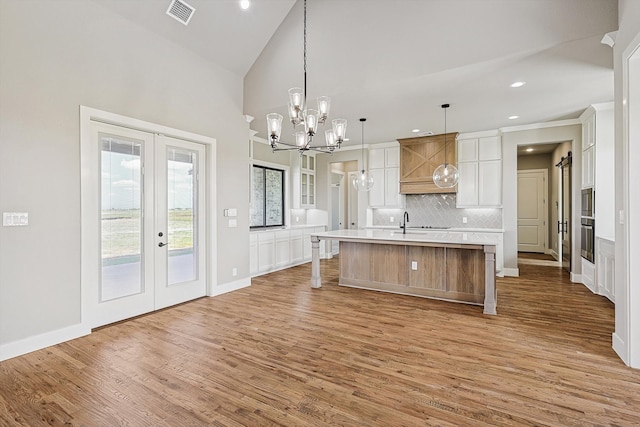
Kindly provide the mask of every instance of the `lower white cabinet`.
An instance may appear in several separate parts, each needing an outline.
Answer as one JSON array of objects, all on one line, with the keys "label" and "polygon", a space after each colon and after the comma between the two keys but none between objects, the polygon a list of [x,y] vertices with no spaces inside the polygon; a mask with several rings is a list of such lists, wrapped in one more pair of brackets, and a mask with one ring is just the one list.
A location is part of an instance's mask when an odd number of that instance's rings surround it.
[{"label": "lower white cabinet", "polygon": [[595,255],[596,253],[596,285],[597,293],[606,297],[611,301],[615,303],[615,243],[610,240],[597,237],[596,242]]},{"label": "lower white cabinet", "polygon": [[273,248],[275,240],[275,235],[272,231],[258,234],[258,271],[268,271],[274,268],[275,262],[275,253]]},{"label": "lower white cabinet", "polygon": [[290,242],[290,261],[295,264],[299,263],[304,260],[303,243],[303,230],[291,230],[289,244]]},{"label": "lower white cabinet", "polygon": [[275,267],[278,268],[288,265],[290,262],[290,235],[289,230],[284,230],[275,232]]},{"label": "lower white cabinet", "polygon": [[[302,263],[307,262],[311,260],[311,244],[310,235],[314,232],[321,232],[325,231],[325,226],[319,226],[315,227],[310,227],[291,229],[268,231],[259,231],[250,233],[249,245],[250,259],[250,274],[253,276],[277,270]],[[320,256],[325,258],[325,252],[323,242],[321,240]]]}]

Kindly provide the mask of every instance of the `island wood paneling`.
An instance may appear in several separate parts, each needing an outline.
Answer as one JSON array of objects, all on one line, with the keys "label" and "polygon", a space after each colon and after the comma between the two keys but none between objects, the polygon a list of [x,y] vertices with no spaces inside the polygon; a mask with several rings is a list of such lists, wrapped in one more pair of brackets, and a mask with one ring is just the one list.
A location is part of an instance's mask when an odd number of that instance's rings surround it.
[{"label": "island wood paneling", "polygon": [[[339,283],[342,285],[403,294],[477,304],[483,304],[485,292],[485,254],[482,246],[476,244],[464,249],[461,245],[449,244],[444,247],[411,245],[402,243],[392,244],[340,241],[340,276]],[[417,270],[412,270],[411,265],[414,260],[417,264]]]},{"label": "island wood paneling", "polygon": [[254,278],[251,287],[211,298],[203,298],[100,329],[89,335],[0,363],[0,426],[315,426],[494,426],[640,426],[640,371],[626,367],[611,348],[611,335],[614,330],[614,304],[570,279],[560,268],[520,264],[520,277],[497,278],[501,305],[500,316],[485,316],[479,307],[338,286],[338,259],[322,260],[322,289],[309,288],[310,263]]},{"label": "island wood paneling", "polygon": [[[411,246],[407,248],[407,260],[409,264],[408,286],[414,288],[422,288],[432,290],[445,291],[445,267],[444,256],[445,248],[441,247],[429,247]],[[414,270],[410,269],[412,260],[417,262],[418,269]]]},{"label": "island wood paneling", "polygon": [[484,286],[478,286],[478,284],[483,284],[485,275],[485,257],[483,252],[476,250],[447,248],[446,258],[447,266],[447,279],[446,290],[449,292],[454,292],[465,296],[465,300],[481,303],[484,299]]}]

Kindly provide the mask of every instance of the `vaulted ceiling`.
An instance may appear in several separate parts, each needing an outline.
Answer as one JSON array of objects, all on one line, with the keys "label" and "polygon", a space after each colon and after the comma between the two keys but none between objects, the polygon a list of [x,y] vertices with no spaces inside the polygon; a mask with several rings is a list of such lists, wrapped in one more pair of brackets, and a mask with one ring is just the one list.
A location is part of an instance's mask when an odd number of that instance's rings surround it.
[{"label": "vaulted ceiling", "polygon": [[[447,131],[467,132],[578,117],[589,104],[613,100],[613,68],[611,47],[600,43],[604,35],[617,29],[617,0],[308,0],[308,99],[327,94],[332,97],[331,118],[344,117],[349,120],[350,144],[360,144],[359,117],[366,117],[366,143],[376,143],[414,136],[413,129],[439,134],[444,131],[444,117],[440,104],[451,103],[447,116]],[[245,78],[244,113],[256,117],[251,127],[266,137],[265,114],[277,111],[286,117],[287,89],[303,85],[303,0],[252,0],[249,11],[241,11],[236,0],[184,0],[197,9],[190,24],[186,27],[164,15],[170,1],[150,0],[94,0],[106,7],[127,17]],[[293,128],[285,123],[282,138],[292,141]],[[519,89],[508,86],[515,81],[526,81]]]}]

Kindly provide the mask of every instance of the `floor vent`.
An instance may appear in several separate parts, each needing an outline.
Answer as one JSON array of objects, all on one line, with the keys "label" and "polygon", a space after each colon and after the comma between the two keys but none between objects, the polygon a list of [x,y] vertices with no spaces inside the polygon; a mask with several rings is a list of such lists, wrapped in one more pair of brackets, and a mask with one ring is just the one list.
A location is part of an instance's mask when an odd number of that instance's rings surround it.
[{"label": "floor vent", "polygon": [[194,8],[183,1],[179,0],[172,0],[172,1],[166,13],[170,16],[177,20],[185,25],[187,25],[192,17],[195,10]]}]

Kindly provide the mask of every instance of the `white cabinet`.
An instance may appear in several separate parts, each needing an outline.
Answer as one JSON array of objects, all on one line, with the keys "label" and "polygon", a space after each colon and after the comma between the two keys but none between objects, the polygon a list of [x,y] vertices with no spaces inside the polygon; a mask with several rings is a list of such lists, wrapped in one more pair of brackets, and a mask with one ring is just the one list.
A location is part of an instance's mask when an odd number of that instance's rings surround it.
[{"label": "white cabinet", "polygon": [[285,266],[290,263],[290,251],[289,230],[284,230],[280,231],[275,231],[275,267],[277,268]]},{"label": "white cabinet", "polygon": [[591,146],[583,151],[582,158],[582,188],[589,188],[594,186],[595,182],[595,146]]},{"label": "white cabinet", "polygon": [[369,150],[369,171],[373,178],[374,182],[372,189],[369,192],[369,207],[403,207],[403,197],[400,193],[400,189],[399,182],[400,178],[399,163],[399,147],[389,147]]},{"label": "white cabinet", "polygon": [[315,182],[316,177],[315,174],[316,167],[315,160],[315,153],[305,153],[301,155],[301,166],[300,171],[301,187],[300,191],[301,197],[300,203],[302,208],[315,208],[315,193],[316,195]]},{"label": "white cabinet", "polygon": [[291,263],[295,264],[299,263],[304,260],[303,245],[303,230],[290,230],[290,259]]},{"label": "white cabinet", "polygon": [[257,234],[253,233],[250,233],[249,240],[250,265],[250,274],[252,275],[257,274],[259,270],[258,267],[258,241]]},{"label": "white cabinet", "polygon": [[465,138],[464,134],[458,137],[458,161],[459,179],[456,200],[457,207],[500,207],[502,203],[502,175],[501,136],[485,136]]},{"label": "white cabinet", "polygon": [[502,164],[501,160],[491,160],[487,161],[482,161],[478,162],[478,206],[500,206],[502,203]]},{"label": "white cabinet", "polygon": [[385,175],[385,171],[384,167],[379,169],[370,169],[369,172],[373,179],[374,184],[369,193],[369,205],[373,207],[385,207],[385,192],[386,186]]},{"label": "white cabinet", "polygon": [[263,232],[258,234],[257,238],[258,246],[258,272],[265,272],[273,269],[275,264],[274,247],[275,236],[273,232]]},{"label": "white cabinet", "polygon": [[467,162],[458,162],[458,168],[459,176],[458,189],[456,199],[457,206],[478,206],[478,181],[477,177],[478,173],[478,161],[469,161]]},{"label": "white cabinet", "polygon": [[584,118],[582,128],[582,149],[583,151],[595,145],[596,139],[596,116],[594,112],[588,111],[586,116]]},{"label": "white cabinet", "polygon": [[[250,274],[253,276],[270,272],[300,264],[311,260],[311,247],[310,234],[313,232],[324,232],[326,227],[322,226],[315,227],[311,226],[309,227],[290,229],[282,229],[251,232],[249,238],[250,270]],[[326,257],[326,253],[325,247],[321,241],[320,254],[322,258]]]}]

